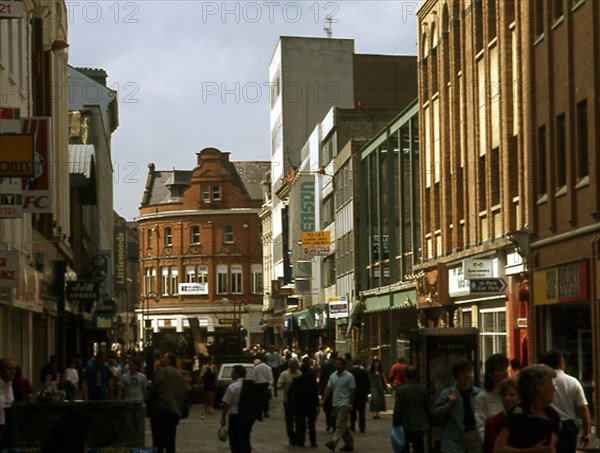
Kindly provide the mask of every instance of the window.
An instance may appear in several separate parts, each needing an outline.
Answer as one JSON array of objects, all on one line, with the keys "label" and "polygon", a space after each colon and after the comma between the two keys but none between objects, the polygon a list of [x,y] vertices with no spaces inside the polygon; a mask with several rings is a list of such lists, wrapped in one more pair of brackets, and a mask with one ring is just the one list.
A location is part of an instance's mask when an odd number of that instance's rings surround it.
[{"label": "window", "polygon": [[227,265],[217,265],[216,272],[216,278],[217,294],[226,294],[228,289],[228,270]]},{"label": "window", "polygon": [[486,310],[481,310],[481,315],[479,328],[481,333],[482,357],[488,357],[496,353],[506,354],[507,350],[506,317],[506,313],[505,309],[488,309]]},{"label": "window", "polygon": [[144,292],[147,294],[153,291],[155,291],[156,287],[155,279],[156,275],[155,268],[151,267],[150,268],[146,268],[144,280]]},{"label": "window", "polygon": [[557,189],[566,185],[567,170],[566,167],[567,162],[566,155],[566,135],[565,114],[563,113],[556,117],[556,154],[555,158],[556,172],[556,183]]},{"label": "window", "polygon": [[485,166],[486,154],[478,157],[478,180],[477,182],[479,191],[478,192],[479,203],[478,206],[479,211],[482,211],[486,209],[486,170]]},{"label": "window", "polygon": [[501,187],[501,180],[499,149],[495,147],[490,153],[490,164],[491,180],[490,184],[491,196],[491,202],[492,206],[500,205]]},{"label": "window", "polygon": [[487,12],[488,34],[488,42],[496,38],[497,32],[496,19],[497,21],[497,13],[496,2],[499,0],[488,0],[487,5]]},{"label": "window", "polygon": [[215,201],[221,200],[221,187],[219,186],[213,186],[212,189],[212,200],[217,200]]},{"label": "window", "polygon": [[580,180],[589,175],[589,155],[588,132],[588,123],[587,100],[583,100],[577,104],[577,179]]},{"label": "window", "polygon": [[199,244],[200,242],[200,227],[197,225],[195,225],[190,227],[190,243],[193,244]]},{"label": "window", "polygon": [[226,226],[224,227],[223,238],[223,242],[227,244],[235,243],[234,242],[234,235],[233,226]]},{"label": "window", "polygon": [[535,18],[536,22],[536,36],[541,36],[544,32],[544,22],[543,24],[544,18],[544,1],[537,1],[535,6],[536,10],[536,14]]},{"label": "window", "polygon": [[208,266],[204,265],[200,265],[197,269],[197,282],[200,283],[208,283]]},{"label": "window", "polygon": [[169,269],[167,266],[163,266],[161,270],[161,290],[163,295],[169,295]]},{"label": "window", "polygon": [[231,266],[230,270],[231,274],[231,294],[242,294],[242,266],[237,264]]},{"label": "window", "polygon": [[196,280],[195,266],[193,265],[186,265],[185,270],[185,282],[188,283],[194,283]]},{"label": "window", "polygon": [[173,296],[178,294],[178,270],[177,266],[172,266],[170,269],[170,292]]},{"label": "window", "polygon": [[537,163],[536,165],[537,169],[538,185],[537,183],[538,191],[538,196],[541,196],[547,193],[547,161],[546,138],[546,132],[545,125],[543,125],[539,127],[538,126],[537,147],[538,154],[537,159]]},{"label": "window", "polygon": [[164,246],[167,247],[171,247],[172,245],[172,228],[170,227],[166,227],[164,230]]},{"label": "window", "polygon": [[563,0],[554,0],[553,9],[553,19],[556,20],[563,16]]},{"label": "window", "polygon": [[251,294],[262,294],[263,290],[263,274],[262,265],[258,264],[251,264]]},{"label": "window", "polygon": [[483,50],[483,9],[482,0],[474,0],[473,4],[475,16],[475,24],[476,52]]},{"label": "window", "polygon": [[203,185],[201,190],[202,192],[202,201],[206,203],[210,203],[210,186]]},{"label": "window", "polygon": [[153,245],[153,234],[152,229],[148,229],[147,232],[147,248],[151,249]]}]

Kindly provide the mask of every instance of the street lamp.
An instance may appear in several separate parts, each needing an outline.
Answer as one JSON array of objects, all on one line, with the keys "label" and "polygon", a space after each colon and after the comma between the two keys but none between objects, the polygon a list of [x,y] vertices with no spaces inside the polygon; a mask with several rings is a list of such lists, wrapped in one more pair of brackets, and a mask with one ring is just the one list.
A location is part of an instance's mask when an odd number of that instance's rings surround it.
[{"label": "street lamp", "polygon": [[150,316],[150,299],[157,303],[161,300],[159,296],[155,291],[150,291],[143,296],[142,296],[140,300],[142,304],[142,319],[144,327],[143,334],[144,345],[147,345],[149,343],[148,338],[148,330],[152,328]]}]

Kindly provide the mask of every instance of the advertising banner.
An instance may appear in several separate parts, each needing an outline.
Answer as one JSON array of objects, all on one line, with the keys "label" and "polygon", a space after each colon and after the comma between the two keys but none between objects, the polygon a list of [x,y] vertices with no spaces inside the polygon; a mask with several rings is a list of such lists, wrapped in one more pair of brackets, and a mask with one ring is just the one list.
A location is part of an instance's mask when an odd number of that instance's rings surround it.
[{"label": "advertising banner", "polygon": [[5,288],[15,288],[18,286],[19,268],[19,252],[15,250],[2,250],[0,253],[0,287]]},{"label": "advertising banner", "polygon": [[23,205],[22,187],[20,178],[0,178],[0,218],[22,218],[23,214],[22,203]]},{"label": "advertising banner", "polygon": [[51,119],[47,117],[22,118],[22,132],[25,134],[33,134],[35,138],[34,151],[34,176],[22,178],[23,197],[24,199],[23,206],[24,212],[35,213],[52,213],[52,203],[50,185],[51,153]]}]

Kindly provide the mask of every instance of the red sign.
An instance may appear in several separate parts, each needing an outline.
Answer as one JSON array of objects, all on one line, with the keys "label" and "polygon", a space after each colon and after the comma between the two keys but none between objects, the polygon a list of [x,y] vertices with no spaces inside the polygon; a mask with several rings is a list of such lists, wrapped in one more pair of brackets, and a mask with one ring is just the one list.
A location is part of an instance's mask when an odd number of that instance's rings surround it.
[{"label": "red sign", "polygon": [[19,251],[10,250],[12,251],[4,250],[0,252],[0,287],[5,288],[15,288],[18,286],[19,264]]},{"label": "red sign", "polygon": [[33,134],[35,138],[34,167],[34,177],[22,178],[23,194],[23,206],[24,212],[37,213],[48,213],[52,212],[50,184],[51,152],[51,119],[47,117],[34,117],[22,119],[22,132],[26,134]]}]

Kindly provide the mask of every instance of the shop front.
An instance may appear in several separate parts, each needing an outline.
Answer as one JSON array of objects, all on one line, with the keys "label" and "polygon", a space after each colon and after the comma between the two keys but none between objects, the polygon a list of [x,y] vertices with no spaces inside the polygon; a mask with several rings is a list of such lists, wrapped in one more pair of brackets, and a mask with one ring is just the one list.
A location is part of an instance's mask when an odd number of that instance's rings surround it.
[{"label": "shop front", "polygon": [[374,294],[364,293],[365,305],[362,315],[363,330],[361,354],[369,363],[377,356],[386,370],[400,357],[409,358],[409,332],[417,327],[417,311],[416,307],[417,295],[414,285],[409,288],[388,292],[381,292]]},{"label": "shop front", "polygon": [[536,315],[536,334],[538,341],[538,350],[540,354],[549,349],[560,349],[565,356],[567,372],[578,379],[583,386],[589,403],[593,401],[592,395],[594,378],[593,365],[593,343],[591,297],[591,269],[589,259],[583,259],[533,271],[533,303]]}]

